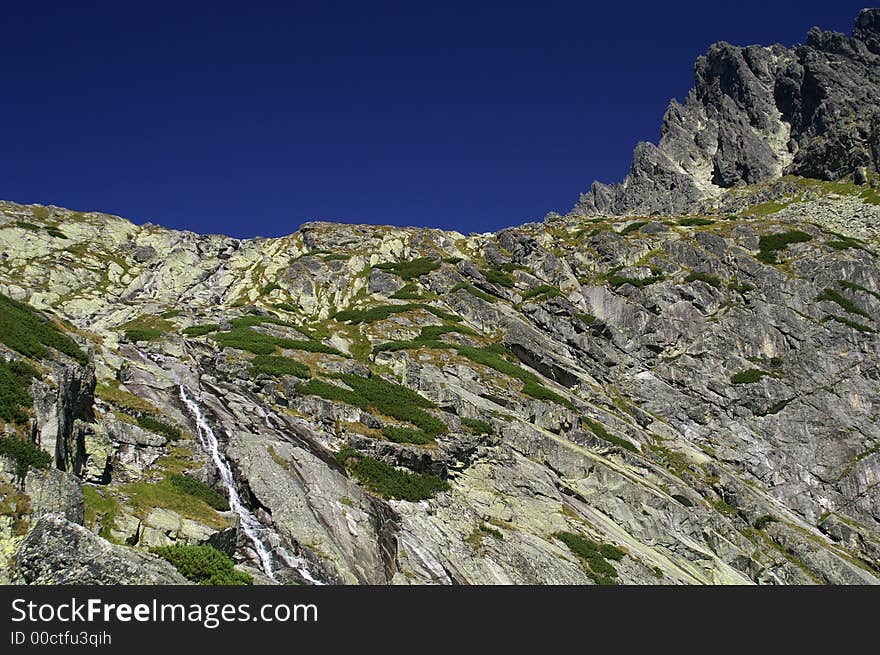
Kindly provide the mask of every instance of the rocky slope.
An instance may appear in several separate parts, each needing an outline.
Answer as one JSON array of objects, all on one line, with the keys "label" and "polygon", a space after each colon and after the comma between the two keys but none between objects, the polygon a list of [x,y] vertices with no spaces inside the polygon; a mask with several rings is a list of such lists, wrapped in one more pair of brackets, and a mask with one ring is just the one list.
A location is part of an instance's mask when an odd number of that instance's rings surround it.
[{"label": "rocky slope", "polygon": [[738,47],[722,42],[713,45],[695,64],[695,85],[682,105],[673,99],[664,116],[659,145],[641,142],[636,148],[628,177],[619,185],[596,183],[582,195],[572,211],[581,215],[701,212],[716,206],[724,189],[769,181],[785,173],[826,180],[836,180],[856,176],[857,181],[865,181],[880,168],[880,9],[864,9],[856,19],[852,37],[812,28],[805,44],[789,49],[779,45]]},{"label": "rocky slope", "polygon": [[[160,556],[174,545],[208,545],[228,555],[258,583],[347,584],[874,584],[880,582],[880,338],[880,195],[865,176],[842,180],[844,173],[877,165],[870,136],[852,141],[845,157],[828,145],[846,138],[839,121],[850,101],[860,103],[850,135],[862,135],[877,97],[835,95],[825,83],[819,104],[798,94],[801,119],[779,122],[765,91],[779,79],[822,80],[822,63],[876,81],[877,11],[861,13],[853,39],[817,32],[799,50],[715,48],[697,67],[704,72],[676,132],[653,151],[661,159],[694,136],[682,126],[704,125],[689,167],[670,186],[662,165],[608,193],[624,204],[587,205],[570,214],[492,234],[467,235],[439,230],[312,223],[283,238],[241,240],[133,224],[116,216],[0,201],[0,583],[182,583],[181,574]],[[737,123],[764,125],[752,141],[724,136]],[[653,217],[593,216],[651,210]],[[779,174],[788,169],[834,180]],[[692,192],[700,178],[716,186]],[[701,203],[704,214],[680,216]]]},{"label": "rocky slope", "polygon": [[[31,408],[4,429],[34,438],[50,454],[56,470],[30,470],[19,485],[9,462],[4,478],[6,577],[20,582],[75,579],[119,581],[138,569],[146,580],[173,581],[169,571],[140,563],[146,548],[175,543],[212,543],[264,581],[347,583],[874,583],[880,579],[880,433],[877,428],[880,277],[876,256],[880,206],[858,186],[790,178],[731,199],[776,197],[729,215],[652,221],[572,216],[483,236],[440,231],[314,223],[285,238],[243,240],[138,226],[113,216],[7,203],[0,205],[0,292],[45,313],[88,354],[82,362],[51,348],[39,358],[2,346],[6,360],[27,360],[42,371],[30,384]],[[227,496],[221,473],[227,467],[245,512],[215,508],[170,483],[185,472]],[[82,524],[95,544],[74,551],[88,562],[60,562],[56,577],[45,570],[57,540],[83,540]],[[113,547],[114,571],[97,570]]]}]

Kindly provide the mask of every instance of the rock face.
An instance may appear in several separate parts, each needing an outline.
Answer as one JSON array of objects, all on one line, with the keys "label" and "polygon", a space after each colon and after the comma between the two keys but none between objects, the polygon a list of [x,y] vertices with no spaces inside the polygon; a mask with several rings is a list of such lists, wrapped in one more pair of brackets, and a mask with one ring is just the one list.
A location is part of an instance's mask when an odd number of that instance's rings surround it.
[{"label": "rock face", "polygon": [[[852,39],[815,30],[804,47],[737,48],[719,43],[697,64],[697,85],[685,105],[670,107],[660,147],[639,145],[632,175],[622,187],[596,187],[579,212],[490,234],[464,234],[428,229],[312,223],[283,238],[241,240],[169,230],[106,215],[0,202],[0,294],[25,302],[56,330],[43,353],[0,331],[2,380],[28,370],[30,399],[0,427],[4,437],[29,441],[49,453],[50,468],[25,471],[0,456],[0,583],[175,583],[182,578],[144,550],[157,545],[212,544],[264,583],[409,584],[880,584],[880,335],[880,192],[861,183],[876,179],[877,10],[860,13]],[[711,214],[639,220],[586,214],[689,212],[696,207]],[[54,349],[64,334],[84,349],[79,361]]]},{"label": "rock face", "polygon": [[852,37],[812,28],[805,44],[789,49],[778,45],[738,47],[722,42],[714,44],[695,64],[695,85],[683,105],[673,100],[664,116],[659,145],[641,143],[636,147],[630,172],[622,185],[607,185],[596,182],[582,195],[572,211],[580,215],[611,214],[677,214],[703,210],[727,188],[769,181],[784,173],[831,181],[856,175],[866,182],[868,172],[878,173],[880,162],[880,31],[880,9],[865,9],[858,15]]},{"label": "rock face", "polygon": [[45,585],[88,584],[129,585],[138,584],[187,584],[187,580],[167,562],[157,557],[125,547],[112,545],[82,527],[59,516],[47,516],[40,519],[26,537],[18,553],[16,564],[17,572],[24,583]]}]

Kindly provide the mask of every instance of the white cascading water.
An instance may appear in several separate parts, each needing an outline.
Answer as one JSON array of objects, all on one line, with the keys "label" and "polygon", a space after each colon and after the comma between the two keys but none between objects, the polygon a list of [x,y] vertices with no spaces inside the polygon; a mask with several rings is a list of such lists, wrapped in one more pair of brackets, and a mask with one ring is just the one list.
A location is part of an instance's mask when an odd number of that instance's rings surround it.
[{"label": "white cascading water", "polygon": [[[209,452],[227,491],[230,507],[240,518],[240,526],[252,543],[259,558],[262,569],[268,577],[275,580],[275,573],[272,563],[272,551],[266,546],[267,537],[276,535],[267,535],[267,530],[243,503],[236,487],[233,474],[229,465],[221,451],[218,439],[202,413],[198,403],[188,396],[184,387],[179,385],[180,397],[188,408],[196,423],[199,438],[204,448]],[[323,584],[313,577],[306,567],[302,559],[291,554],[279,542],[273,549],[289,567],[296,569],[306,581],[318,585]]]}]

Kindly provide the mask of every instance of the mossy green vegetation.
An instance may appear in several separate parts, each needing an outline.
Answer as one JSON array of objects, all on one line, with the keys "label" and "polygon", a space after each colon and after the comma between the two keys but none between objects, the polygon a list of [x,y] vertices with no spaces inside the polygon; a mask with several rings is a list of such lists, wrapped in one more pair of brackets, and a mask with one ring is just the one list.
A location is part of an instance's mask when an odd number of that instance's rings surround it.
[{"label": "mossy green vegetation", "polygon": [[778,522],[777,518],[769,514],[765,514],[760,516],[754,521],[753,526],[755,529],[760,530],[764,528],[771,523]]},{"label": "mossy green vegetation", "polygon": [[230,508],[227,500],[225,496],[202,482],[196,478],[180,473],[176,473],[169,477],[170,483],[179,490],[188,495],[199,498],[213,508],[219,511],[228,511]]},{"label": "mossy green vegetation", "polygon": [[581,561],[587,574],[596,584],[605,585],[613,585],[618,575],[617,569],[607,560],[620,561],[626,554],[623,550],[609,544],[600,544],[580,535],[569,532],[558,532],[553,535],[565,544]]},{"label": "mossy green vegetation", "polygon": [[476,435],[494,435],[495,431],[492,425],[485,421],[479,419],[461,418],[462,426],[469,432]]},{"label": "mossy green vegetation", "polygon": [[514,281],[511,273],[500,268],[492,268],[481,271],[488,282],[508,288],[513,287]]},{"label": "mossy green vegetation", "polygon": [[160,314],[160,318],[166,320],[178,317],[182,314],[182,310],[178,309],[169,310]]},{"label": "mossy green vegetation", "polygon": [[149,415],[140,415],[136,417],[137,425],[145,429],[164,436],[170,441],[174,442],[180,439],[182,435],[181,430],[173,425]]},{"label": "mossy green vegetation", "polygon": [[38,359],[43,359],[49,356],[49,349],[53,349],[71,357],[84,366],[88,361],[88,357],[69,336],[65,334],[44,316],[27,305],[0,294],[0,340],[10,348],[27,357]]},{"label": "mossy green vegetation", "polygon": [[16,476],[22,480],[30,468],[41,469],[48,469],[52,462],[52,456],[29,439],[11,435],[0,435],[0,454],[10,458],[16,463]]},{"label": "mossy green vegetation", "polygon": [[778,264],[777,253],[786,249],[789,245],[797,243],[803,243],[811,241],[813,237],[809,234],[798,230],[784,232],[761,236],[759,239],[759,253],[756,258],[762,262],[768,264]]},{"label": "mossy green vegetation", "polygon": [[206,324],[201,324],[189,326],[182,331],[183,335],[193,337],[203,336],[220,330],[220,326],[215,323],[208,323]]},{"label": "mossy green vegetation", "polygon": [[114,381],[110,383],[97,383],[95,390],[95,395],[99,398],[109,403],[130,414],[136,415],[142,413],[158,416],[162,414],[160,410],[148,401],[120,388],[118,382]]},{"label": "mossy green vegetation", "polygon": [[639,230],[643,227],[648,224],[648,221],[637,221],[630,223],[620,230],[619,234],[623,236],[629,234],[640,231]]},{"label": "mossy green vegetation", "polygon": [[247,326],[238,326],[229,331],[216,333],[213,338],[221,348],[232,348],[247,351],[257,355],[269,355],[275,352],[278,348],[330,354],[347,357],[337,349],[314,340],[296,340],[279,337],[263,332],[258,332]]},{"label": "mossy green vegetation", "polygon": [[348,470],[369,490],[386,498],[400,499],[415,502],[429,498],[437,493],[449,490],[449,484],[439,476],[400,470],[382,461],[363,455],[349,447],[344,447],[336,456],[338,461]]},{"label": "mossy green vegetation", "polygon": [[539,286],[522,292],[521,295],[523,301],[537,297],[542,296],[549,298],[560,296],[562,292],[557,287],[550,285],[541,285]]},{"label": "mossy green vegetation", "polygon": [[292,375],[299,378],[306,379],[311,377],[310,369],[307,365],[288,357],[268,355],[256,355],[251,362],[251,375],[255,377],[260,374],[264,374],[272,376],[279,376]]},{"label": "mossy green vegetation", "polygon": [[32,379],[40,377],[39,372],[34,368],[25,362],[18,360],[7,362],[0,359],[0,421],[22,424],[27,422],[29,416],[25,410],[32,406],[32,399],[28,390]]},{"label": "mossy green vegetation", "polygon": [[88,484],[83,484],[82,489],[84,501],[84,523],[86,527],[96,532],[105,539],[112,540],[111,531],[116,529],[115,520],[119,512],[119,504],[116,498],[104,489],[100,490]]},{"label": "mossy green vegetation", "polygon": [[162,330],[151,328],[140,328],[136,329],[124,330],[124,338],[128,341],[133,343],[143,341],[154,341],[162,338],[163,334],[164,334]]},{"label": "mossy green vegetation", "polygon": [[372,266],[374,268],[395,274],[406,280],[417,278],[439,268],[441,263],[433,259],[424,257],[398,262],[379,264]]},{"label": "mossy green vegetation", "polygon": [[880,300],[880,293],[871,290],[859,284],[844,280],[838,282],[842,288],[852,291],[859,291],[870,295],[879,300]]},{"label": "mossy green vegetation", "polygon": [[382,429],[382,435],[387,439],[395,443],[407,444],[424,445],[435,443],[432,436],[417,428],[410,428],[398,426],[384,426]]},{"label": "mossy green vegetation", "polygon": [[816,298],[817,301],[827,301],[835,303],[851,314],[858,315],[873,321],[873,317],[853,301],[834,290],[830,288],[825,288]]},{"label": "mossy green vegetation", "polygon": [[345,322],[355,325],[365,323],[371,323],[386,319],[393,314],[404,313],[419,310],[424,310],[444,320],[453,321],[461,321],[459,317],[433,306],[421,303],[411,303],[395,305],[381,305],[364,309],[354,309],[337,312],[334,319],[340,322]]},{"label": "mossy green vegetation", "polygon": [[145,480],[120,485],[114,490],[122,497],[127,498],[126,504],[133,508],[135,514],[143,520],[156,508],[164,508],[175,512],[184,518],[188,518],[218,529],[226,527],[226,520],[218,514],[218,510],[199,495],[191,493],[193,487],[186,487],[174,482],[175,474],[171,473],[157,482]]},{"label": "mossy green vegetation", "polygon": [[689,227],[706,226],[714,224],[715,220],[704,217],[694,216],[696,217],[690,217],[682,218],[677,221],[678,225],[684,227]]},{"label": "mossy green vegetation", "polygon": [[696,281],[701,281],[716,288],[721,288],[721,280],[717,275],[696,271],[692,271],[686,278],[686,282],[690,283]]},{"label": "mossy green vegetation", "polygon": [[390,297],[396,299],[400,299],[409,300],[422,298],[423,294],[422,290],[419,289],[418,286],[412,283],[408,283],[403,287],[394,292]]},{"label": "mossy green vegetation", "polygon": [[348,385],[350,389],[320,380],[313,379],[297,385],[297,392],[309,395],[316,395],[329,400],[345,403],[369,411],[377,411],[393,418],[410,423],[431,437],[447,432],[447,426],[437,418],[423,410],[435,407],[434,403],[407,388],[375,376],[367,378],[351,374],[340,374],[333,376]]},{"label": "mossy green vegetation", "polygon": [[736,385],[751,384],[759,382],[764,377],[769,376],[772,374],[760,369],[752,368],[733,374],[730,378],[731,383]]},{"label": "mossy green vegetation", "polygon": [[629,284],[637,288],[642,288],[663,280],[666,278],[659,269],[651,268],[652,272],[650,276],[643,278],[633,278],[619,275],[616,271],[612,271],[605,275],[605,280],[612,288],[616,288],[625,284]]},{"label": "mossy green vegetation", "polygon": [[830,320],[834,321],[861,332],[868,333],[876,333],[875,329],[856,321],[840,316],[833,314],[827,314],[822,318],[823,322]]},{"label": "mossy green vegetation", "polygon": [[193,582],[203,585],[250,585],[253,581],[252,576],[242,571],[235,569],[233,560],[223,553],[209,545],[191,545],[175,544],[168,546],[162,546],[150,548],[150,552],[170,562],[184,577]]},{"label": "mossy green vegetation", "polygon": [[450,289],[450,293],[452,293],[463,290],[475,297],[490,303],[494,303],[499,299],[467,283],[462,282],[455,285]]},{"label": "mossy green vegetation", "polygon": [[583,421],[587,426],[595,435],[603,440],[623,448],[632,452],[639,452],[635,445],[625,439],[609,433],[605,427],[600,423],[588,417],[583,417]]}]

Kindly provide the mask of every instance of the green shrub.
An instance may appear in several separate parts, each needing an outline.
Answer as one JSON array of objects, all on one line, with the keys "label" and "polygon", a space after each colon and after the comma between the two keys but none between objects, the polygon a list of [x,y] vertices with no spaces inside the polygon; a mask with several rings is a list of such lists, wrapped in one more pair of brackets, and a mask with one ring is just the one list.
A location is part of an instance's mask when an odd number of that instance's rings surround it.
[{"label": "green shrub", "polygon": [[181,430],[177,427],[148,415],[141,415],[136,418],[138,425],[143,428],[158,434],[164,435],[170,441],[176,441],[180,439],[182,435]]},{"label": "green shrub", "polygon": [[31,231],[40,231],[42,228],[38,225],[30,222],[24,221],[16,221],[14,225],[18,228],[25,229]]},{"label": "green shrub", "polygon": [[369,490],[384,497],[404,500],[415,502],[429,498],[435,494],[449,489],[448,483],[437,475],[416,473],[400,470],[384,462],[360,454],[350,448],[345,448],[337,455],[337,459]]},{"label": "green shrub", "polygon": [[581,560],[585,570],[591,579],[598,584],[616,584],[614,579],[618,577],[618,572],[608,560],[619,561],[627,553],[609,544],[599,544],[580,535],[568,532],[558,532],[553,535],[565,544]]},{"label": "green shrub", "polygon": [[220,326],[215,323],[209,323],[207,324],[193,325],[188,327],[183,330],[183,334],[186,336],[196,337],[205,335],[219,330]]},{"label": "green shrub", "polygon": [[714,220],[703,217],[686,217],[678,220],[678,225],[685,227],[705,226],[710,225],[715,223]]},{"label": "green shrub", "polygon": [[149,341],[159,340],[163,334],[163,330],[152,328],[139,328],[137,329],[124,330],[124,335],[125,339],[130,342]]},{"label": "green shrub", "polygon": [[588,417],[584,417],[584,421],[592,432],[598,437],[604,440],[621,447],[632,452],[638,452],[638,449],[629,441],[620,437],[610,434],[601,423],[593,420]]},{"label": "green shrub", "polygon": [[461,321],[459,317],[429,305],[421,303],[411,303],[396,305],[382,305],[361,310],[346,310],[338,312],[334,317],[335,320],[352,324],[370,323],[386,319],[393,314],[410,312],[421,309],[429,312],[441,319],[452,321]]},{"label": "green shrub", "polygon": [[49,348],[54,349],[71,357],[81,364],[85,364],[89,361],[87,356],[70,337],[63,333],[45,317],[26,305],[0,294],[0,340],[10,348],[27,357],[44,360],[49,354]]},{"label": "green shrub", "polygon": [[665,277],[662,272],[656,269],[652,269],[652,275],[645,278],[633,278],[619,275],[617,272],[609,272],[605,277],[606,281],[611,287],[616,288],[625,284],[629,284],[637,288],[642,288],[665,279]]},{"label": "green shrub", "polygon": [[469,432],[478,435],[487,434],[491,435],[496,433],[492,425],[485,421],[477,419],[466,418],[462,418],[461,421],[463,427]]},{"label": "green shrub", "polygon": [[58,227],[54,226],[47,226],[45,229],[46,233],[55,238],[64,239],[69,239]]},{"label": "green shrub", "polygon": [[334,253],[326,255],[322,258],[325,262],[334,261],[346,261],[351,259],[352,254],[340,253]]},{"label": "green shrub", "polygon": [[730,380],[732,384],[750,384],[758,382],[764,377],[770,375],[769,373],[760,369],[751,368],[737,373],[731,376]]},{"label": "green shrub", "polygon": [[451,265],[455,265],[464,260],[462,259],[464,258],[452,256],[454,257],[449,257],[443,258],[443,262]]},{"label": "green shrub", "polygon": [[32,441],[13,435],[1,435],[0,440],[0,454],[8,457],[14,460],[16,464],[16,476],[22,480],[30,468],[48,469],[52,462],[52,456]]},{"label": "green shrub", "polygon": [[233,348],[250,352],[256,355],[269,355],[273,353],[279,348],[315,352],[345,356],[339,351],[318,341],[293,340],[279,337],[269,334],[255,331],[249,327],[236,327],[229,331],[216,334],[214,338],[220,348]]},{"label": "green shrub", "polygon": [[875,329],[871,327],[844,317],[831,314],[826,314],[822,321],[832,320],[859,331],[867,333],[876,333]]},{"label": "green shrub", "polygon": [[260,374],[264,374],[272,376],[277,376],[292,375],[300,378],[307,379],[311,376],[309,367],[302,363],[290,358],[280,356],[264,355],[256,355],[251,362],[251,375],[256,376]]},{"label": "green shrub", "polygon": [[808,242],[812,240],[812,236],[802,231],[795,230],[786,232],[761,236],[759,240],[759,253],[756,258],[762,262],[768,264],[779,264],[776,253],[783,250],[790,244]]},{"label": "green shrub", "polygon": [[162,546],[150,548],[150,552],[170,562],[184,577],[193,582],[204,585],[249,585],[254,581],[249,574],[235,569],[233,560],[219,550],[207,545],[186,545],[176,544],[169,546]]},{"label": "green shrub", "polygon": [[482,271],[482,272],[488,282],[509,288],[513,287],[514,281],[512,276],[510,273],[498,268],[494,268]]},{"label": "green shrub", "polygon": [[471,295],[481,299],[489,303],[493,303],[497,301],[497,298],[476,288],[469,284],[463,282],[457,284],[450,289],[450,294],[460,290],[464,290]]},{"label": "green shrub", "polygon": [[231,508],[225,496],[196,478],[183,474],[172,474],[169,479],[172,485],[179,490],[189,495],[199,498],[218,511],[227,511]]},{"label": "green shrub", "polygon": [[409,283],[392,294],[391,297],[395,299],[418,299],[422,297],[423,293],[415,284]]},{"label": "green shrub", "polygon": [[721,280],[717,275],[695,271],[689,274],[686,278],[686,282],[690,283],[698,280],[717,288],[721,288]]},{"label": "green shrub", "polygon": [[455,333],[464,335],[477,336],[476,332],[467,326],[455,325],[443,325],[441,326],[432,325],[422,327],[418,340],[433,340],[438,338],[444,334]]},{"label": "green shrub", "polygon": [[6,362],[0,359],[0,420],[13,423],[22,424],[27,422],[29,417],[24,409],[31,406],[33,401],[28,390],[32,379],[40,377],[38,371],[24,362],[18,361]]},{"label": "green shrub", "polygon": [[766,515],[759,516],[755,521],[753,525],[755,529],[760,530],[762,529],[771,523],[778,522],[778,518],[768,514],[764,514]]},{"label": "green shrub", "polygon": [[873,321],[871,316],[864,310],[851,300],[832,289],[826,288],[816,298],[817,301],[827,301],[836,303],[846,311],[852,314],[859,315]]},{"label": "green shrub", "polygon": [[260,290],[260,295],[263,296],[267,295],[276,290],[281,289],[281,286],[274,282],[270,282],[264,286]]},{"label": "green shrub", "polygon": [[639,231],[643,227],[648,224],[648,221],[635,221],[622,228],[619,232],[620,235],[625,235]]},{"label": "green shrub", "polygon": [[880,301],[880,293],[871,290],[859,284],[843,280],[839,281],[839,283],[843,288],[852,291],[860,291],[867,294],[871,295]]},{"label": "green shrub", "polygon": [[423,257],[406,261],[390,263],[378,264],[373,267],[382,270],[390,272],[399,276],[405,280],[417,278],[439,268],[441,264],[437,261],[429,258]]},{"label": "green shrub", "polygon": [[377,411],[402,421],[411,423],[430,436],[445,433],[447,429],[444,423],[422,409],[436,407],[433,403],[411,390],[378,377],[366,378],[350,374],[342,374],[335,376],[350,386],[352,390],[345,389],[339,386],[318,380],[313,380],[297,385],[297,392],[309,395],[316,395],[329,400],[345,403],[369,411]]},{"label": "green shrub", "polygon": [[385,438],[395,443],[424,445],[429,444],[434,442],[433,437],[419,429],[409,428],[397,426],[383,426],[382,433]]},{"label": "green shrub", "polygon": [[561,295],[561,291],[556,287],[549,285],[542,285],[522,292],[521,296],[524,301],[537,296],[543,295],[549,298],[552,298]]}]

